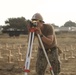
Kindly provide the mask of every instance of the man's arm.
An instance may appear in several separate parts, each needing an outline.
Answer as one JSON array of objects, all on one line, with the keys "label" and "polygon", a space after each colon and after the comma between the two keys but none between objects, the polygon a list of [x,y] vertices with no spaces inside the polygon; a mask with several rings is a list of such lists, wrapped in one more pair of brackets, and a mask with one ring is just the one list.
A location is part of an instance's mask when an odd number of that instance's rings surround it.
[{"label": "man's arm", "polygon": [[43,37],[41,37],[42,41],[48,45],[51,45],[53,41],[54,37],[53,35],[48,35],[47,37],[43,35]]},{"label": "man's arm", "polygon": [[[54,39],[53,32],[53,30],[51,31],[52,33],[48,33],[47,32],[48,36],[44,36],[42,33],[40,28],[38,27],[36,27],[37,31],[35,32],[38,34],[40,34],[42,41],[48,45],[51,45]],[[47,31],[50,32],[50,30]],[[41,35],[42,35],[42,36],[41,37]]]}]

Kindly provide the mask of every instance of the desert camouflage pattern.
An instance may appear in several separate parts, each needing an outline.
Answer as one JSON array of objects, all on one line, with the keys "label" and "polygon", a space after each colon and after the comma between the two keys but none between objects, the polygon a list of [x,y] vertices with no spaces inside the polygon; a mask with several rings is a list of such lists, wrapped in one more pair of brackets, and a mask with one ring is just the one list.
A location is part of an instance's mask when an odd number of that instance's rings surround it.
[{"label": "desert camouflage pattern", "polygon": [[[58,75],[60,71],[60,63],[58,59],[57,50],[57,48],[51,48],[53,49],[46,50],[48,57],[52,67],[54,74],[54,75]],[[37,57],[36,68],[36,72],[37,74],[35,75],[44,75],[45,73],[45,71],[47,67],[48,62],[47,62],[46,58],[42,49],[39,49],[38,52]]]}]

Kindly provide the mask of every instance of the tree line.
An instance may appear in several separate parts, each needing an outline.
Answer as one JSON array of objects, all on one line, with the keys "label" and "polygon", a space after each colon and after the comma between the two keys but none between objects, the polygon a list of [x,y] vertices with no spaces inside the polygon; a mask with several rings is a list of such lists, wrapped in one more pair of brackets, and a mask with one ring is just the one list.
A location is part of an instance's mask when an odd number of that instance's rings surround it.
[{"label": "tree line", "polygon": [[[8,18],[5,22],[6,25],[4,26],[3,27],[4,30],[11,28],[16,29],[25,30],[27,34],[27,20],[23,17],[18,17],[16,18]],[[66,23],[62,26],[69,27],[76,27],[76,23],[71,21],[70,19],[69,21],[65,22]],[[57,25],[53,24],[51,24],[55,27],[59,27]]]},{"label": "tree line", "polygon": [[[25,27],[26,29],[27,23],[26,25],[27,20],[23,17],[19,17],[17,18],[9,18],[5,21],[6,27],[7,27],[20,28],[21,28],[21,29]],[[76,23],[71,21],[70,19],[69,21],[65,22],[66,23],[62,26],[68,27],[72,27],[72,26],[76,27]],[[58,25],[52,24],[53,26],[57,26]]]}]

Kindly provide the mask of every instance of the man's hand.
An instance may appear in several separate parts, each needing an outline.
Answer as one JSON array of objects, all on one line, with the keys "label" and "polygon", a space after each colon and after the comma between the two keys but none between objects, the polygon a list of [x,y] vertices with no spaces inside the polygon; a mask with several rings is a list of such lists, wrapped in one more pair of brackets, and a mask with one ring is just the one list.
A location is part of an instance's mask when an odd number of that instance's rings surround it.
[{"label": "man's hand", "polygon": [[38,27],[36,27],[36,34],[37,34],[41,35],[42,33],[40,28]]}]

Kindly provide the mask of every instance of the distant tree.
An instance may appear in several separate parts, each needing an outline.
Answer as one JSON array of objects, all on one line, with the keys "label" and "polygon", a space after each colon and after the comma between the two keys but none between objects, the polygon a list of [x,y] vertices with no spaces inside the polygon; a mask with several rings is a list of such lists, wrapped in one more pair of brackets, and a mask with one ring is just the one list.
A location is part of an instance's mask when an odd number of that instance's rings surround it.
[{"label": "distant tree", "polygon": [[76,23],[71,21],[67,21],[64,25],[66,27],[76,27]]},{"label": "distant tree", "polygon": [[26,27],[26,19],[24,17],[18,18],[20,17],[16,18],[7,18],[9,19],[5,21],[5,25],[6,24],[11,27],[14,28],[22,28]]},{"label": "distant tree", "polygon": [[5,21],[6,26],[3,26],[3,33],[6,33],[10,35],[8,36],[19,36],[21,34],[27,34],[28,33],[27,26],[27,20],[23,17],[19,17],[17,18],[7,18],[9,19]]}]

